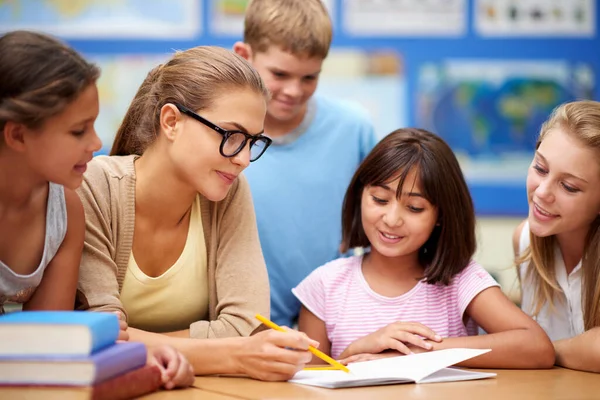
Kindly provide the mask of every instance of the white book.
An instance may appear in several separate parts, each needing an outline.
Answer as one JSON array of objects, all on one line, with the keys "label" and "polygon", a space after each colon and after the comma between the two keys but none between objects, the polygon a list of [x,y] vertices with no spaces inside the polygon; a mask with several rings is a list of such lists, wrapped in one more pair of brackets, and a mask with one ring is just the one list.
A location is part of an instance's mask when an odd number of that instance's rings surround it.
[{"label": "white book", "polygon": [[496,373],[486,373],[447,367],[491,351],[491,349],[477,349],[455,348],[410,355],[399,356],[348,364],[349,373],[338,370],[307,370],[299,371],[289,382],[299,384],[329,388],[345,388],[349,387],[383,385],[403,383],[430,383],[480,379],[494,377]]}]

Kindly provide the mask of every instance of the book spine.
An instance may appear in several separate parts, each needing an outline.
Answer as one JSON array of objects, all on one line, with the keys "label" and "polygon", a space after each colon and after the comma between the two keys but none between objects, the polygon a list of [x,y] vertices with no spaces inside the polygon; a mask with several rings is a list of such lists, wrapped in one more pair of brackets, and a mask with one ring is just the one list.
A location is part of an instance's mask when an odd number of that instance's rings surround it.
[{"label": "book spine", "polygon": [[135,398],[158,390],[162,385],[162,375],[160,369],[154,365],[147,365],[94,386],[92,400],[123,400]]},{"label": "book spine", "polygon": [[147,350],[144,344],[137,342],[126,342],[113,345],[92,356],[92,360],[95,365],[96,371],[94,383],[99,383],[127,372],[141,367],[145,365],[147,360]]},{"label": "book spine", "polygon": [[108,313],[104,313],[106,317],[99,320],[95,323],[89,325],[92,342],[92,348],[90,354],[101,350],[115,343],[118,337],[120,329],[119,328],[119,320],[116,314]]}]

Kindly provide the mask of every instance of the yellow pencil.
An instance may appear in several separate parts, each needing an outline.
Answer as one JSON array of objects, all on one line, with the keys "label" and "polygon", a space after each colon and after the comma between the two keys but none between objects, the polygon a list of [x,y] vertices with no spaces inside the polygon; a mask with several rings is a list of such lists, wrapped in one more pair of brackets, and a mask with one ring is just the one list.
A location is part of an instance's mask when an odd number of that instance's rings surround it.
[{"label": "yellow pencil", "polygon": [[[309,351],[316,356],[322,360],[326,362],[337,369],[341,370],[348,373],[351,371],[342,364],[328,356],[319,350],[312,346],[309,346]],[[286,332],[285,330],[276,324],[259,314],[256,314],[256,318],[262,323],[268,327],[272,329],[277,330],[282,332]]]},{"label": "yellow pencil", "polygon": [[317,366],[305,367],[304,370],[340,370],[340,368],[339,367],[328,365],[330,366],[315,367]]}]

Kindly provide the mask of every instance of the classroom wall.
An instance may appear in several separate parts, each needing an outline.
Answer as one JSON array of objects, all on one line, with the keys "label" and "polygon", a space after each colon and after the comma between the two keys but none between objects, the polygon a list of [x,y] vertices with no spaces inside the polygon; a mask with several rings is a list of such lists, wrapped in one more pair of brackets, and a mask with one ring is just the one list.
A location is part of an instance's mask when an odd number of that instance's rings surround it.
[{"label": "classroom wall", "polygon": [[512,235],[515,229],[524,218],[488,217],[477,217],[477,232],[478,248],[474,258],[481,264],[491,273],[501,286],[503,291],[515,302],[520,302],[520,290],[515,267],[513,263],[513,258]]}]

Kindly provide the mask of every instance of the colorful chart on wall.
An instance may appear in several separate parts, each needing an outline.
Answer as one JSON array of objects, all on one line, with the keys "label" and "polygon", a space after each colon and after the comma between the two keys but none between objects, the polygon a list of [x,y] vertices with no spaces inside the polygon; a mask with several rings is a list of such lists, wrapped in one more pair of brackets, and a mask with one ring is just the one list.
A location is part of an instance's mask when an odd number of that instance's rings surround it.
[{"label": "colorful chart on wall", "polygon": [[478,34],[485,36],[523,36],[546,37],[550,36],[583,37],[593,37],[595,33],[596,0],[475,0],[474,10],[475,28]]},{"label": "colorful chart on wall", "polygon": [[417,92],[417,117],[418,125],[437,133],[445,139],[455,151],[468,178],[472,180],[510,181],[515,179],[519,182],[523,182],[539,130],[542,124],[556,106],[564,102],[585,98],[592,98],[594,83],[593,71],[588,64],[572,64],[562,61],[551,61],[451,60],[441,63],[424,64],[420,70]]},{"label": "colorful chart on wall", "polygon": [[467,0],[368,0],[343,0],[343,25],[346,34],[353,36],[461,36],[466,33]]},{"label": "colorful chart on wall", "polygon": [[88,39],[152,39],[165,40],[177,38],[192,38],[200,33],[201,9],[201,0],[151,0],[151,8],[147,0],[0,0],[0,31],[7,31],[21,29],[39,30],[65,38]]},{"label": "colorful chart on wall", "polygon": [[[215,35],[234,36],[241,37],[243,33],[243,23],[245,10],[249,0],[210,0],[209,6],[210,10],[209,12],[211,16],[209,24],[211,33]],[[335,0],[322,0],[327,8],[333,21],[334,11],[333,7]]]},{"label": "colorful chart on wall", "polygon": [[101,68],[102,73],[98,83],[100,102],[100,112],[95,124],[96,131],[103,143],[102,152],[108,152],[111,148],[114,137],[131,101],[150,70],[167,60],[170,55],[140,55],[98,56],[85,54],[89,59]]}]

